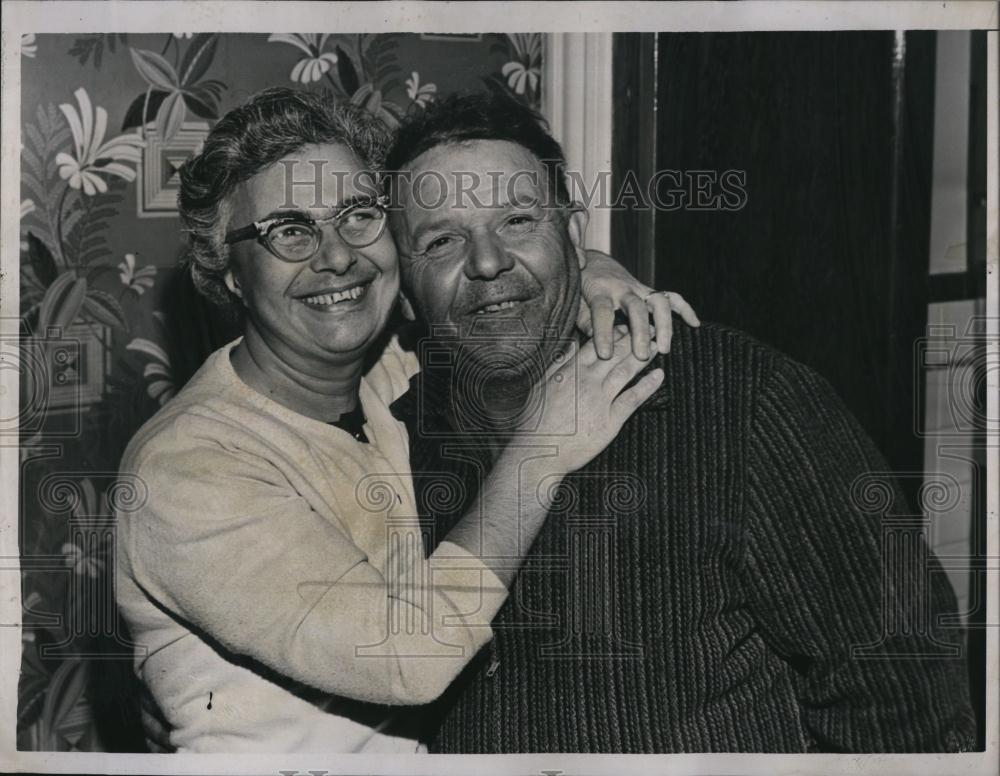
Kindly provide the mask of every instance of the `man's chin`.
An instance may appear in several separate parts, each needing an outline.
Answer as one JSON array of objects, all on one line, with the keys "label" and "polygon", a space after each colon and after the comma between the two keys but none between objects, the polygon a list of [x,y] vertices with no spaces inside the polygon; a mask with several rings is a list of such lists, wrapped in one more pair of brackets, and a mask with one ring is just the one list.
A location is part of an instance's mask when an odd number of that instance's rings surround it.
[{"label": "man's chin", "polygon": [[481,386],[486,384],[514,386],[523,383],[535,383],[545,372],[546,350],[538,338],[504,336],[492,337],[481,336],[463,339],[458,367],[459,379],[471,386],[477,384]]},{"label": "man's chin", "polygon": [[473,315],[465,316],[461,323],[461,335],[464,340],[472,339],[477,340],[482,339],[501,342],[508,340],[524,341],[538,338],[536,333],[532,331],[534,327],[522,317],[495,315]]}]

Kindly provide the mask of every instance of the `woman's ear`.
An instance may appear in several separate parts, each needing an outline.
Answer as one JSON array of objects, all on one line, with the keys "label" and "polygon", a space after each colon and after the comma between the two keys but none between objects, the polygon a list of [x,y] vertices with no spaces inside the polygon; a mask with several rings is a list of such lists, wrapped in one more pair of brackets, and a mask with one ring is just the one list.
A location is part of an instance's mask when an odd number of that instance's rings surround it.
[{"label": "woman's ear", "polygon": [[242,300],[243,297],[239,282],[232,269],[231,268],[226,271],[224,277],[224,281],[229,291]]},{"label": "woman's ear", "polygon": [[416,315],[413,307],[403,291],[400,291],[398,297],[401,312],[406,319],[410,321],[416,321]]},{"label": "woman's ear", "polygon": [[567,231],[571,242],[577,255],[580,269],[585,268],[587,262],[585,244],[586,232],[589,221],[589,215],[585,207],[579,203],[573,202],[568,207],[568,214]]}]

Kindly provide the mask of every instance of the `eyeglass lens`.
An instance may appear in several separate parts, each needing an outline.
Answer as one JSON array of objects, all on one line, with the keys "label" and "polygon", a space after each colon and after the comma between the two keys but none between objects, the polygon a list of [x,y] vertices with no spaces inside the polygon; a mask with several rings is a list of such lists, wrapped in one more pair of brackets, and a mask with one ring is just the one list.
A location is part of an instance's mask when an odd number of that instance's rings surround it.
[{"label": "eyeglass lens", "polygon": [[[304,260],[311,257],[318,249],[321,239],[322,223],[293,222],[278,225],[268,232],[267,239],[272,248],[285,258],[292,260]],[[372,206],[359,206],[347,210],[337,216],[333,224],[342,240],[352,247],[366,247],[380,237],[380,230],[384,227],[385,214],[380,208]]]}]

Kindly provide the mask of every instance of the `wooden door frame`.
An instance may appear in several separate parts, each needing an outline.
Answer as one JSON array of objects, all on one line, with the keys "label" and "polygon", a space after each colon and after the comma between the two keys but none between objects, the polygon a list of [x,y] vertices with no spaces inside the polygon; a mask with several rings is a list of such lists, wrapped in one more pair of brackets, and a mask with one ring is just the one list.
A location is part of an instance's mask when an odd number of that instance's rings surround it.
[{"label": "wooden door frame", "polygon": [[[613,37],[613,59],[612,192],[621,190],[624,174],[633,170],[640,183],[651,180],[657,168],[656,130],[657,126],[657,82],[659,74],[658,37],[656,33],[616,33]],[[655,255],[656,220],[654,211],[632,208],[611,213],[611,253],[628,267],[639,280],[656,288]]]},{"label": "wooden door frame", "polygon": [[[545,54],[543,61],[542,111],[549,122],[551,132],[561,144],[570,170],[579,172],[586,186],[590,187],[602,174],[608,177],[609,185],[612,166],[612,118],[613,112],[612,89],[612,33],[550,33],[545,36]],[[606,208],[594,205],[590,210],[590,223],[587,240],[588,247],[608,252],[611,248],[611,212]]]}]

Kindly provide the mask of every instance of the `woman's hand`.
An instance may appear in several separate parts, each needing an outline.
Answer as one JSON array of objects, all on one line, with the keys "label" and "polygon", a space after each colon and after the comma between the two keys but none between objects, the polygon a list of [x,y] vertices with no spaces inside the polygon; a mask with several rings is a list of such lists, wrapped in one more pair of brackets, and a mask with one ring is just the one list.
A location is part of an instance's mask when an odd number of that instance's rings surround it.
[{"label": "woman's hand", "polygon": [[[620,308],[627,314],[632,341],[632,350],[638,358],[647,359],[651,356],[650,339],[655,334],[656,348],[659,353],[669,353],[672,334],[672,312],[677,312],[688,325],[696,327],[701,324],[694,311],[681,295],[673,292],[658,292],[635,279],[624,267],[611,257],[598,251],[587,250],[587,266],[581,272],[581,303],[577,326],[582,331],[592,337],[599,359],[611,358],[615,310]],[[653,327],[648,324],[650,312],[653,316]]]},{"label": "woman's hand", "polygon": [[612,331],[612,356],[608,359],[599,359],[592,339],[579,347],[574,343],[572,351],[557,358],[535,388],[537,392],[528,403],[530,416],[522,419],[521,430],[515,434],[516,441],[556,446],[558,451],[554,457],[539,462],[539,467],[550,474],[563,475],[583,467],[607,447],[628,419],[661,385],[664,375],[662,368],[652,369],[631,387],[625,388],[647,364],[631,351],[628,328],[619,324]]},{"label": "woman's hand", "polygon": [[170,743],[170,736],[171,728],[165,717],[153,698],[151,693],[147,686],[143,684],[139,693],[140,708],[146,746],[149,752],[162,754],[175,752],[177,748]]},{"label": "woman's hand", "polygon": [[588,464],[616,437],[624,423],[661,386],[665,372],[656,367],[629,388],[625,388],[647,364],[631,352],[627,330],[621,325],[614,333],[611,359],[598,359],[592,340],[579,347],[574,340],[571,350],[555,359],[528,398],[528,409],[481,486],[474,505],[448,533],[446,539],[480,558],[508,589],[552,506],[563,476]]}]

